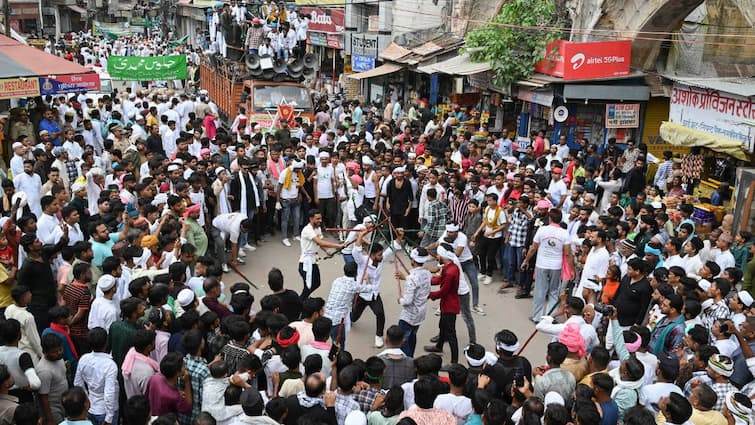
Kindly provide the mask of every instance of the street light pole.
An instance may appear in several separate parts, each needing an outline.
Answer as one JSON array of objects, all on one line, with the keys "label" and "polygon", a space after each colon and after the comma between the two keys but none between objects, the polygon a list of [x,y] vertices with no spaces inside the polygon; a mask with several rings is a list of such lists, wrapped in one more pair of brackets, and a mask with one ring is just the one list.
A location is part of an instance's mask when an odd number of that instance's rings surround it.
[{"label": "street light pole", "polygon": [[4,31],[6,36],[10,37],[11,33],[10,30],[11,29],[10,24],[10,0],[4,0],[3,8],[4,24]]}]

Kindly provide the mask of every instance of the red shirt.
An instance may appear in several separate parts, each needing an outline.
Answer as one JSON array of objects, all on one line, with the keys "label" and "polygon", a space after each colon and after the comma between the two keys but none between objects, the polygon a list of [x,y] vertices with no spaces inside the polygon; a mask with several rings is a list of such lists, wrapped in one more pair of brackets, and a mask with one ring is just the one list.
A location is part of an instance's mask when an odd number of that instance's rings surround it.
[{"label": "red shirt", "polygon": [[0,249],[0,261],[10,272],[10,268],[15,265],[15,257],[13,248],[8,244],[4,249]]},{"label": "red shirt", "polygon": [[544,154],[545,145],[544,138],[537,136],[533,144],[533,157],[538,158]]},{"label": "red shirt", "polygon": [[429,296],[432,300],[440,299],[440,307],[441,313],[460,314],[460,298],[458,294],[459,281],[460,277],[460,269],[453,263],[443,265],[440,276],[433,277],[431,283],[434,285],[440,284],[439,290],[431,292]]}]

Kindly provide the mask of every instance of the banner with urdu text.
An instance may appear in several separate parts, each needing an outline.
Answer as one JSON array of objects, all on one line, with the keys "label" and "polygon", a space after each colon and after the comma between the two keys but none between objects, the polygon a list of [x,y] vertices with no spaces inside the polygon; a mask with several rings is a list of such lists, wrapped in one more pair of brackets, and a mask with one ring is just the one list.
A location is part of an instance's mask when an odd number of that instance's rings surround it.
[{"label": "banner with urdu text", "polygon": [[159,80],[181,80],[186,79],[187,72],[186,55],[173,55],[171,56],[148,57],[132,56],[110,56],[108,59],[108,72],[111,78],[115,80],[142,81]]}]

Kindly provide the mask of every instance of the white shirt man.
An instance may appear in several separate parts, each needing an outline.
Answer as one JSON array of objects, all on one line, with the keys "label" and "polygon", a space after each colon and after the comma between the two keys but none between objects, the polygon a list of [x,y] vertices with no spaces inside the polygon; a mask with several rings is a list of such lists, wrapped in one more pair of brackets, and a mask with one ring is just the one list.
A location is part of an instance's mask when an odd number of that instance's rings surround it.
[{"label": "white shirt man", "polygon": [[547,191],[549,199],[555,207],[560,207],[562,198],[565,202],[565,197],[569,196],[569,191],[565,183],[561,177],[562,168],[555,168],[551,171],[554,176],[551,181],[549,187]]},{"label": "white shirt man", "polygon": [[553,340],[556,341],[560,333],[565,329],[568,324],[573,323],[577,324],[580,328],[580,332],[585,342],[586,349],[588,352],[594,347],[600,343],[595,329],[592,325],[585,322],[584,318],[580,315],[572,315],[563,323],[554,323],[554,318],[550,316],[544,315],[535,327],[538,331],[554,336]]},{"label": "white shirt man", "polygon": [[79,361],[73,385],[85,388],[87,392],[90,404],[89,413],[93,415],[105,415],[104,421],[108,423],[114,423],[118,418],[114,416],[118,409],[118,368],[110,354],[96,351],[82,355]]},{"label": "white shirt man", "polygon": [[[40,176],[37,174],[32,172],[29,173],[23,172],[15,176],[13,180],[16,192],[24,192],[27,196],[27,202],[30,209],[38,218],[42,213],[40,201],[41,197],[41,189],[42,185]],[[26,166],[25,164],[24,168],[29,168],[29,171],[31,171],[31,166]]]},{"label": "white shirt man", "polygon": [[[334,170],[328,161],[329,161],[329,154],[326,152],[320,152],[319,157],[321,164],[317,168],[317,173],[316,177],[317,187],[316,187],[318,199],[332,199],[335,197],[334,188]],[[322,163],[326,164],[323,167]]]},{"label": "white shirt man", "polygon": [[600,235],[595,235],[595,231],[591,238],[594,244],[587,256],[579,284],[574,290],[573,295],[582,298],[582,290],[589,279],[594,279],[598,280],[605,277],[609,264],[610,254],[603,244],[605,237],[604,233]]},{"label": "white shirt man", "polygon": [[55,244],[62,235],[62,233],[59,220],[54,216],[46,213],[42,213],[37,223],[37,233],[43,244]]}]

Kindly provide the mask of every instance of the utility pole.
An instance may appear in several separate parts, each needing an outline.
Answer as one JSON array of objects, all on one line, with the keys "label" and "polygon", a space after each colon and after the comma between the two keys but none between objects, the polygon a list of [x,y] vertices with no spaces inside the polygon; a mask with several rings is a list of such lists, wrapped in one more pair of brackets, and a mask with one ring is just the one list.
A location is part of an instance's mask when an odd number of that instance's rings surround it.
[{"label": "utility pole", "polygon": [[4,0],[3,8],[4,24],[4,32],[6,36],[10,37],[11,33],[10,32],[11,27],[10,26],[10,0]]}]

